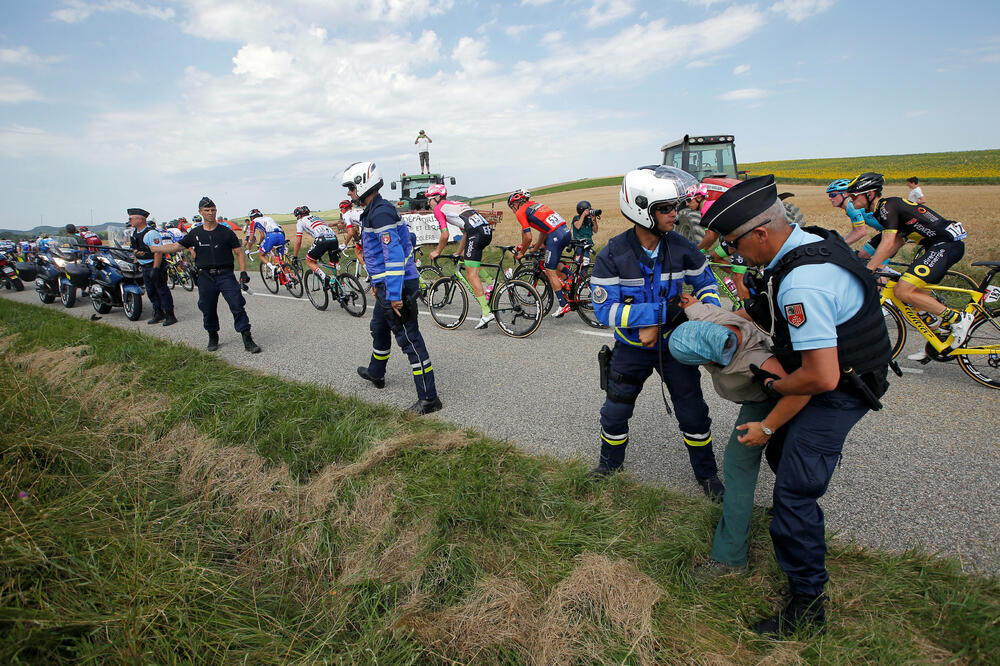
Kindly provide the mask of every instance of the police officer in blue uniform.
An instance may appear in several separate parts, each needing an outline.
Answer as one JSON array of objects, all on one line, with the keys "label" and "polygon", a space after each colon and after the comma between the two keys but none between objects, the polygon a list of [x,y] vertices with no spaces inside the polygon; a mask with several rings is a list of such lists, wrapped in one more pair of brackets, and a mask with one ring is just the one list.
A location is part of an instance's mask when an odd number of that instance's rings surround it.
[{"label": "police officer in blue uniform", "polygon": [[788,375],[780,379],[751,365],[769,396],[810,395],[810,402],[787,424],[785,440],[773,491],[774,508],[770,531],[779,565],[788,577],[791,595],[781,612],[755,624],[753,629],[764,636],[783,638],[803,629],[820,629],[825,625],[824,586],[827,581],[824,515],[817,501],[826,491],[850,429],[870,410],[881,408],[879,400],[888,387],[886,377],[891,352],[874,278],[837,233],[817,227],[802,228],[787,221],[772,175],[746,180],[724,193],[703,218],[703,225],[721,235],[752,265],[765,267],[762,276],[751,281],[752,297],[745,312],[764,330],[770,331],[775,353]]},{"label": "police officer in blue uniform", "polygon": [[[217,209],[211,198],[203,197],[199,203],[199,212],[204,219],[203,224],[192,228],[180,241],[151,248],[154,253],[171,253],[190,248],[195,251],[195,263],[198,270],[197,284],[199,289],[198,307],[203,312],[203,324],[209,336],[208,351],[216,351],[219,347],[219,321],[217,311],[219,295],[226,300],[234,318],[234,329],[242,335],[245,350],[251,353],[260,353],[261,349],[252,338],[250,322],[245,310],[246,302],[242,294],[241,284],[249,284],[249,277],[246,271],[246,258],[241,249],[240,240],[228,225],[220,225],[217,220]],[[241,273],[239,283],[234,274],[234,256],[238,262]]]},{"label": "police officer in blue uniform", "polygon": [[686,204],[686,189],[698,183],[691,175],[670,166],[636,168],[625,175],[620,192],[620,210],[636,226],[612,238],[596,259],[592,277],[594,310],[599,321],[613,328],[616,341],[613,352],[606,347],[600,353],[602,383],[608,396],[601,410],[601,450],[598,465],[591,474],[600,477],[622,467],[629,438],[628,423],[643,385],[654,369],[666,384],[697,482],[708,497],[719,500],[724,492],[711,443],[709,411],[701,393],[699,368],[678,363],[669,353],[667,339],[674,328],[687,319],[677,303],[685,282],[691,286],[694,296],[707,303],[720,305],[715,280],[705,258],[690,241],[673,231],[678,209]]},{"label": "police officer in blue uniform", "polygon": [[165,257],[161,254],[154,254],[150,248],[162,246],[162,238],[154,226],[148,224],[149,213],[142,208],[129,208],[127,212],[129,216],[129,224],[134,230],[131,236],[131,247],[141,268],[146,294],[153,307],[153,315],[147,323],[152,325],[162,322],[165,327],[177,323],[172,296],[167,284],[166,268],[163,262]]},{"label": "police officer in blue uniform", "polygon": [[397,343],[409,359],[418,399],[407,411],[418,414],[426,414],[441,410],[442,403],[437,394],[433,368],[418,325],[418,310],[417,306],[419,279],[413,257],[412,235],[393,204],[385,200],[379,193],[383,181],[375,162],[356,162],[343,172],[342,183],[355,203],[365,207],[360,219],[364,261],[372,283],[375,300],[370,328],[373,342],[373,350],[368,366],[356,369],[359,375],[381,390],[385,385],[385,373],[391,349],[390,334],[394,335]]}]

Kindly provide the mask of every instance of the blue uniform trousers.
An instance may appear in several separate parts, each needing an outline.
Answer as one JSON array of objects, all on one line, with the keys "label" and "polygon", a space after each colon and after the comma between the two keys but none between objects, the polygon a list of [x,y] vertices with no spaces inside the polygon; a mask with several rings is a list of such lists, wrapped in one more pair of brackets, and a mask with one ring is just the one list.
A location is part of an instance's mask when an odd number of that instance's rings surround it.
[{"label": "blue uniform trousers", "polygon": [[777,470],[773,494],[774,508],[770,530],[778,564],[788,577],[791,589],[794,593],[812,597],[822,594],[828,575],[824,565],[826,551],[824,514],[817,500],[823,496],[841,455],[842,448],[849,431],[869,410],[867,402],[838,390],[813,396],[808,404],[787,425],[784,447]]},{"label": "blue uniform trousers", "polygon": [[242,290],[232,270],[224,270],[217,272],[209,272],[201,269],[198,274],[198,285],[199,291],[198,306],[203,314],[203,326],[207,332],[218,332],[220,327],[217,311],[219,294],[225,299],[234,317],[234,327],[236,331],[242,333],[250,330],[250,322],[245,310],[246,302],[242,294]]},{"label": "blue uniform trousers", "polygon": [[373,344],[373,349],[368,368],[371,377],[384,378],[391,349],[391,334],[395,336],[396,342],[408,358],[416,388],[418,400],[430,400],[437,397],[433,368],[423,339],[418,327],[417,294],[419,287],[419,279],[404,280],[401,299],[409,314],[401,322],[395,316],[390,304],[386,299],[384,285],[379,285],[376,289],[376,295],[370,327]]},{"label": "blue uniform trousers", "polygon": [[699,369],[695,366],[682,365],[671,356],[668,350],[662,350],[662,368],[660,364],[661,351],[636,347],[617,341],[612,354],[608,384],[608,396],[601,410],[601,461],[611,470],[623,465],[628,438],[628,422],[634,412],[634,404],[645,381],[655,369],[666,384],[695,476],[699,478],[707,478],[716,475],[718,470],[711,444],[709,409],[701,393]]},{"label": "blue uniform trousers", "polygon": [[172,311],[174,307],[171,293],[167,285],[167,281],[165,271],[160,278],[154,277],[154,271],[153,264],[141,265],[141,267],[146,294],[155,310],[164,312],[168,311]]}]

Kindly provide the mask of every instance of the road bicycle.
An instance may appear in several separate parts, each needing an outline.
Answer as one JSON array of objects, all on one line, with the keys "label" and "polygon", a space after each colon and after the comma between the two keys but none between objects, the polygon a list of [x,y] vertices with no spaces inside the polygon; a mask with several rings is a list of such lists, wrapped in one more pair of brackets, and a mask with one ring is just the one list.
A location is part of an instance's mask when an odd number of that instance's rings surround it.
[{"label": "road bicycle", "polygon": [[893,291],[901,274],[888,268],[876,271],[876,276],[888,280],[881,292],[882,308],[894,358],[902,351],[907,335],[906,323],[916,329],[925,339],[926,363],[931,361],[946,362],[956,359],[964,372],[977,382],[992,389],[1000,389],[1000,285],[992,285],[993,278],[1000,272],[1000,261],[982,261],[971,264],[989,268],[988,273],[975,288],[953,287],[932,284],[929,289],[935,295],[942,293],[957,294],[968,302],[963,311],[975,315],[967,339],[960,348],[952,348],[953,337],[950,330],[925,319],[928,315],[900,300]]},{"label": "road bicycle", "polygon": [[[489,286],[484,285],[489,305],[498,326],[503,333],[511,337],[522,338],[529,336],[538,328],[544,315],[540,296],[533,287],[526,282],[508,277],[502,269],[506,254],[512,251],[515,246],[499,246],[500,258],[497,264],[482,263],[481,268],[494,269],[493,283]],[[475,293],[463,274],[463,261],[456,255],[440,255],[433,260],[439,269],[438,260],[445,259],[455,262],[455,273],[438,278],[429,288],[427,294],[427,304],[433,319],[438,326],[447,329],[457,329],[465,320],[468,314],[470,294]]]},{"label": "road bicycle", "polygon": [[[317,262],[320,269],[325,275],[321,278],[316,272],[306,269],[304,281],[305,294],[316,309],[323,311],[328,307],[331,295],[336,302],[353,317],[363,317],[367,307],[367,300],[364,289],[358,279],[352,275],[340,273],[337,264],[330,262]],[[329,268],[333,273],[325,272]]]},{"label": "road bicycle", "polygon": [[[947,306],[957,310],[963,310],[970,302],[968,293],[959,291],[935,290],[935,285],[929,285],[927,289],[935,298]],[[938,286],[969,290],[974,290],[978,289],[978,283],[971,277],[958,271],[948,270],[937,284]],[[889,261],[887,266],[898,269],[901,274],[911,265],[909,263],[893,261]]]},{"label": "road bicycle", "polygon": [[346,262],[344,266],[344,273],[356,277],[358,281],[366,286],[370,286],[370,278],[362,257],[357,256],[357,251],[352,248],[346,248],[343,253],[346,259],[349,253],[354,254]]},{"label": "road bicycle", "polygon": [[737,291],[736,284],[730,275],[731,271],[731,264],[722,262],[713,262],[709,261],[709,266],[715,279],[720,297],[720,303],[724,303],[728,300],[733,311],[741,309],[744,304],[742,299]]},{"label": "road bicycle", "polygon": [[[593,243],[588,240],[572,240],[566,247],[560,259],[561,267],[565,267],[563,282],[568,304],[588,326],[595,328],[607,328],[596,317],[593,307],[589,255],[593,249]],[[544,268],[544,250],[523,254],[520,265],[513,271],[511,277],[526,282],[540,294],[545,315],[550,312],[555,302],[555,296]]]},{"label": "road bicycle", "polygon": [[167,255],[165,260],[168,286],[172,291],[178,284],[186,291],[190,292],[194,289],[197,278],[197,272],[190,264],[189,260],[183,255]]},{"label": "road bicycle", "polygon": [[[434,281],[443,276],[442,271],[435,266],[427,264],[421,265],[421,259],[423,252],[420,247],[414,247],[413,258],[418,271],[419,283],[418,296],[422,303],[427,304],[426,296],[427,290]],[[369,275],[363,262],[360,257],[354,256],[348,260],[345,266],[345,272],[357,278],[361,284],[367,287],[371,286]]]},{"label": "road bicycle", "polygon": [[[298,257],[294,257],[290,262],[284,252],[271,252],[271,262],[259,261],[259,271],[264,285],[272,294],[277,294],[283,285],[293,297],[300,298],[303,294],[303,270]],[[254,254],[260,255],[260,249],[247,253],[248,257]],[[290,244],[287,240],[286,246]]]}]

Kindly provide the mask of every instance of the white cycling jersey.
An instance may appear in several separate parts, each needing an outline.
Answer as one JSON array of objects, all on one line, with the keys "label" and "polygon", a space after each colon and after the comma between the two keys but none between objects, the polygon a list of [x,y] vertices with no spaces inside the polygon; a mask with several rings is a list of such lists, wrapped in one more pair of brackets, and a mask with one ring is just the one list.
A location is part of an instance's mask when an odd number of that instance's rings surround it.
[{"label": "white cycling jersey", "polygon": [[268,216],[264,216],[253,219],[252,224],[251,230],[255,233],[262,230],[265,234],[276,231],[282,231],[282,227],[276,223],[274,219]]},{"label": "white cycling jersey", "polygon": [[483,216],[466,203],[447,200],[441,200],[433,211],[441,229],[445,229],[447,224],[451,224],[467,233],[474,229],[489,228],[489,221]]},{"label": "white cycling jersey", "polygon": [[169,235],[171,242],[179,242],[183,238],[185,234],[179,229],[174,227],[170,228],[164,229],[161,233],[165,235]]},{"label": "white cycling jersey", "polygon": [[296,225],[296,237],[300,239],[304,232],[315,239],[327,236],[336,236],[334,230],[325,223],[322,219],[315,215],[309,215],[299,219]]},{"label": "white cycling jersey", "polygon": [[342,220],[346,227],[349,228],[353,226],[360,226],[360,218],[362,213],[361,209],[354,208],[342,214]]}]

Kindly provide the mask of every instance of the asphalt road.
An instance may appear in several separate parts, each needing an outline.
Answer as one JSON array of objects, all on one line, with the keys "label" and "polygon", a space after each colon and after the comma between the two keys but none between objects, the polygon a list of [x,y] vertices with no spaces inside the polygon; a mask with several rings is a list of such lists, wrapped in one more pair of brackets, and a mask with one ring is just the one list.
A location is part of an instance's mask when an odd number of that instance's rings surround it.
[{"label": "asphalt road", "polygon": [[[1000,574],[1000,443],[998,439],[1000,392],[977,385],[955,363],[922,365],[901,358],[905,376],[893,379],[884,410],[867,415],[848,437],[842,461],[822,502],[829,530],[863,545],[895,550],[917,547],[958,558],[966,570]],[[435,416],[466,427],[473,427],[530,452],[595,462],[599,448],[599,413],[604,397],[598,386],[596,355],[602,344],[612,344],[609,332],[587,328],[574,312],[559,320],[547,318],[533,336],[525,340],[510,339],[495,327],[475,332],[473,316],[455,332],[441,329],[422,311],[421,327],[431,356],[444,409]],[[372,347],[368,327],[371,305],[363,318],[353,318],[334,304],[324,312],[315,311],[307,299],[267,293],[257,274],[253,274],[254,295],[246,297],[254,336],[264,353],[246,354],[225,305],[220,299],[221,343],[220,356],[233,363],[290,378],[318,383],[372,402],[407,407],[416,398],[406,357],[394,345],[385,390],[376,390],[357,376],[356,367],[366,364]],[[659,387],[650,378],[636,405],[626,466],[638,479],[699,495],[675,420],[665,413]],[[119,308],[102,318],[103,322],[203,348],[207,338],[197,306],[197,294],[177,290],[173,291],[179,323],[169,328],[147,325],[149,303],[142,322],[129,322]],[[717,398],[703,372],[703,390],[710,407],[719,463],[736,415],[736,406]],[[765,464],[761,472],[756,503],[769,506],[773,476]],[[40,304],[31,287],[22,293],[2,291],[1,296],[26,303]],[[94,313],[88,299],[81,299],[69,313],[88,318]],[[912,334],[903,355],[918,349]]]}]

